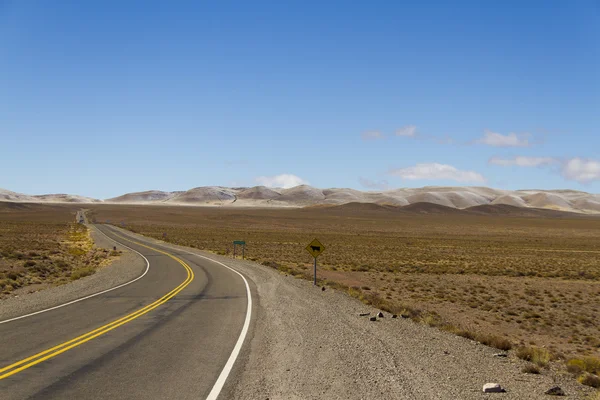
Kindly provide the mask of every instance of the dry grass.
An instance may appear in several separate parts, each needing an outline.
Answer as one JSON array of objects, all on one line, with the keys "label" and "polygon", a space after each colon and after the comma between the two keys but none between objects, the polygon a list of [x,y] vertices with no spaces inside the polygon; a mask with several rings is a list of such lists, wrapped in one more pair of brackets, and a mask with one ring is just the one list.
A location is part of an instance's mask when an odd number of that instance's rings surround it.
[{"label": "dry grass", "polygon": [[587,373],[585,373],[579,377],[578,380],[581,384],[595,388],[600,388],[600,378],[596,375],[591,374]]},{"label": "dry grass", "polygon": [[522,370],[523,373],[534,374],[540,374],[541,372],[539,368],[536,365],[532,364],[527,364]]},{"label": "dry grass", "polygon": [[232,254],[232,240],[246,240],[246,257],[298,277],[311,278],[313,261],[303,247],[317,236],[328,249],[319,259],[319,278],[321,283],[339,288],[375,307],[399,314],[403,312],[414,319],[499,348],[522,347],[544,347],[550,354],[600,357],[600,249],[596,246],[600,232],[600,218],[575,216],[559,218],[534,218],[443,214],[426,215],[403,212],[321,208],[290,210],[231,209],[159,206],[123,206],[93,205],[93,214],[98,221],[110,220],[117,226],[123,221],[128,229],[159,239],[223,254]]},{"label": "dry grass", "polygon": [[544,348],[530,347],[519,347],[516,353],[518,357],[526,361],[528,361],[540,367],[546,367],[552,358],[551,354],[548,350]]},{"label": "dry grass", "polygon": [[62,284],[94,273],[97,268],[111,261],[115,255],[111,255],[108,250],[94,248],[87,227],[74,223],[75,209],[65,206],[24,205],[20,204],[0,203],[0,298],[10,295],[16,290],[38,290],[48,285]]}]

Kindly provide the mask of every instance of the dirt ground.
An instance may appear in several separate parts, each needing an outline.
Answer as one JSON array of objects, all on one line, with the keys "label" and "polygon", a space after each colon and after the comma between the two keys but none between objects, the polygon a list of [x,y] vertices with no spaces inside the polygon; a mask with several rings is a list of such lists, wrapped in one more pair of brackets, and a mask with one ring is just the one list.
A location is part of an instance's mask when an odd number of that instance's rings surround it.
[{"label": "dirt ground", "polygon": [[486,215],[470,215],[462,213],[439,214],[411,213],[356,207],[258,210],[190,207],[97,205],[92,207],[91,217],[100,222],[106,221],[148,236],[225,255],[232,254],[232,240],[246,240],[246,256],[291,274],[309,277],[312,273],[312,259],[304,248],[316,236],[327,248],[319,260],[319,278],[353,292],[359,297],[375,300],[399,310],[404,308],[432,312],[445,322],[464,330],[499,335],[518,345],[544,346],[559,356],[600,356],[600,339],[597,333],[600,326],[600,250],[597,246],[600,233],[600,218],[575,216],[533,217]]},{"label": "dirt ground", "polygon": [[86,227],[75,222],[76,207],[67,205],[46,205],[7,203],[0,203],[0,298],[31,291],[37,291],[48,287],[67,283],[94,274],[97,269],[112,262],[119,254],[105,249],[95,248]]}]

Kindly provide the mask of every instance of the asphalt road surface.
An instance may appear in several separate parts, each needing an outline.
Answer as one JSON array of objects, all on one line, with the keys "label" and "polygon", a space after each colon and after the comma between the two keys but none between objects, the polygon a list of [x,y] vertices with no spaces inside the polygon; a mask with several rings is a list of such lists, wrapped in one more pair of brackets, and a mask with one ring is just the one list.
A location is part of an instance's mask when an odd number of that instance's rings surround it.
[{"label": "asphalt road surface", "polygon": [[197,399],[216,398],[243,343],[250,319],[248,285],[241,276],[223,265],[137,238],[130,238],[106,225],[97,227],[107,235],[144,255],[150,264],[149,272],[141,279],[129,285],[65,307],[0,324],[0,399],[8,399]]}]

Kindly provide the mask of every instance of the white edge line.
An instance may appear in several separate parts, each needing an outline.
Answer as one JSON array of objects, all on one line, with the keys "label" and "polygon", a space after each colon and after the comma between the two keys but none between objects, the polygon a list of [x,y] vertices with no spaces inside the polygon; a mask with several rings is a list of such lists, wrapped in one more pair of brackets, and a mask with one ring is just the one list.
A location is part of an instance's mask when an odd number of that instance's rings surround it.
[{"label": "white edge line", "polygon": [[224,267],[238,274],[243,280],[245,284],[248,300],[245,320],[240,334],[231,354],[206,399],[207,400],[216,400],[218,397],[226,381],[241,350],[244,341],[248,332],[251,318],[252,308],[252,299],[250,287],[246,279],[243,274],[221,262],[208,257],[181,249],[165,243],[160,243],[166,247],[170,247],[174,250],[179,251],[211,261]]},{"label": "white edge line", "polygon": [[186,253],[209,260],[225,267],[239,275],[245,283],[248,301],[246,315],[243,327],[231,354],[228,360],[207,397],[206,400],[216,400],[218,397],[228,377],[239,354],[246,336],[248,332],[251,318],[252,308],[252,300],[251,291],[247,280],[241,273],[221,262],[195,253],[189,252],[184,250]]},{"label": "white edge line", "polygon": [[147,258],[137,251],[128,246],[121,243],[116,240],[111,238],[99,229],[96,230],[109,239],[122,246],[136,253],[142,257],[146,262],[146,268],[143,274],[134,279],[130,281],[109,289],[102,291],[65,303],[56,306],[13,318],[1,321],[0,320],[0,324],[2,324],[21,319],[42,313],[50,311],[70,305],[93,297],[118,289],[128,285],[140,279],[146,275],[150,268],[150,264]]}]

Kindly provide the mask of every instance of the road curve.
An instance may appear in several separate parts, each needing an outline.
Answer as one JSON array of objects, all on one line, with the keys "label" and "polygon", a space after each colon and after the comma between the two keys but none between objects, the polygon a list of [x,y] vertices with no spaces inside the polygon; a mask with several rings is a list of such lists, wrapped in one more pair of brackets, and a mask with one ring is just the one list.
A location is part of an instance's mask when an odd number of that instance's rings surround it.
[{"label": "road curve", "polygon": [[248,331],[251,303],[247,281],[236,272],[221,264],[126,234],[108,226],[101,225],[97,228],[111,238],[128,246],[144,255],[149,260],[150,268],[144,278],[124,287],[66,306],[0,325],[0,399],[54,399],[77,398],[112,399],[118,398],[139,399],[171,398],[186,399],[216,398]]}]

